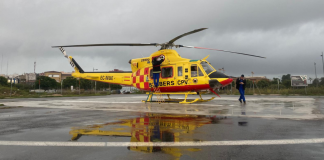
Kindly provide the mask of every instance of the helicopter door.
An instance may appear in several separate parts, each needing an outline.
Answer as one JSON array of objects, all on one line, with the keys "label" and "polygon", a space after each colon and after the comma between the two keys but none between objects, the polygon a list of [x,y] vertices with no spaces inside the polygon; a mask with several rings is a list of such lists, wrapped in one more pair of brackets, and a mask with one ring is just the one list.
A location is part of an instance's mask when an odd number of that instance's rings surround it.
[{"label": "helicopter door", "polygon": [[176,74],[174,79],[175,83],[175,85],[180,87],[179,90],[180,91],[187,91],[188,89],[188,67],[185,63],[184,65],[182,64],[177,64],[175,68],[175,72]]},{"label": "helicopter door", "polygon": [[177,78],[181,79],[180,78],[182,79],[183,77],[183,66],[177,66]]},{"label": "helicopter door", "polygon": [[164,66],[166,67],[162,67],[161,70],[160,86],[162,86],[169,87],[174,86],[174,66]]},{"label": "helicopter door", "polygon": [[204,81],[204,74],[201,69],[197,64],[192,64],[190,68],[190,75],[189,84],[195,85],[200,83]]},{"label": "helicopter door", "polygon": [[176,86],[181,86],[185,85],[184,76],[184,67],[181,65],[177,65],[176,68],[176,74],[177,72],[175,79]]}]

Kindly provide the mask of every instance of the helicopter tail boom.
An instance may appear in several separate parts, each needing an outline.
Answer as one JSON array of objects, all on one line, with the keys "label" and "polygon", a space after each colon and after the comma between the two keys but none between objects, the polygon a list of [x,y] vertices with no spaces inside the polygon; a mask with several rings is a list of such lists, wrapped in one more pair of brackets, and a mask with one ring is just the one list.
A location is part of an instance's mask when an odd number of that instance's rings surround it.
[{"label": "helicopter tail boom", "polygon": [[90,80],[99,81],[107,83],[117,84],[130,86],[132,85],[131,82],[130,78],[132,73],[130,72],[124,72],[120,73],[114,72],[85,72],[72,56],[68,56],[66,53],[66,52],[63,47],[59,47],[60,51],[63,53],[64,57],[68,59],[71,66],[74,68],[75,72],[73,73],[72,74],[73,77],[78,78],[86,79]]}]

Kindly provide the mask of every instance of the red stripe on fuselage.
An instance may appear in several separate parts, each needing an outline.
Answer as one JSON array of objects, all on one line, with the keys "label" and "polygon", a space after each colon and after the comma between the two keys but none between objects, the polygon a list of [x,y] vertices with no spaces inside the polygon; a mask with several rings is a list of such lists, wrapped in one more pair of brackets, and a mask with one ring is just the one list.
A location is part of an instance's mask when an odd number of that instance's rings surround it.
[{"label": "red stripe on fuselage", "polygon": [[[161,92],[177,92],[192,91],[196,91],[205,90],[210,88],[209,84],[206,84],[202,85],[193,85],[179,86],[175,86],[163,87],[159,87],[159,88]],[[153,89],[152,90],[153,92]]]}]

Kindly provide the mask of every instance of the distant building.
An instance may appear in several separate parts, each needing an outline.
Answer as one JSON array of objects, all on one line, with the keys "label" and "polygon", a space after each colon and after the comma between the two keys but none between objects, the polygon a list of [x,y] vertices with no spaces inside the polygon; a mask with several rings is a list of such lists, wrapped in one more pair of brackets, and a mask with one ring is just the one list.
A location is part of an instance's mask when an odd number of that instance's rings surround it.
[{"label": "distant building", "polygon": [[125,72],[123,70],[115,69],[112,70],[107,72],[116,72],[114,73],[119,72]]},{"label": "distant building", "polygon": [[49,77],[57,81],[57,82],[61,82],[61,72],[55,71],[46,71],[48,72],[44,72],[44,76]]},{"label": "distant building", "polygon": [[35,82],[38,76],[38,74],[34,73],[25,73],[24,76],[25,74],[25,78],[26,82],[24,83],[29,84],[31,85],[36,83]]},{"label": "distant building", "polygon": [[121,85],[122,87],[123,88],[119,90],[122,92],[131,92],[135,90],[136,90],[138,89],[132,86]]},{"label": "distant building", "polygon": [[26,76],[24,75],[20,75],[18,76],[19,82],[19,83],[26,84]]},{"label": "distant building", "polygon": [[46,71],[48,72],[44,72],[44,73],[40,75],[45,76],[46,76],[56,80],[57,82],[61,82],[61,80],[63,80],[67,78],[67,77],[71,77],[72,72],[71,74],[71,72],[67,72],[51,71]]},{"label": "distant building", "polygon": [[63,81],[65,79],[68,77],[71,77],[72,75],[72,73],[70,72],[62,72],[61,76]]},{"label": "distant building", "polygon": [[262,80],[271,81],[265,77],[267,76],[260,76],[258,77],[245,77],[245,79],[247,79],[257,83],[258,82]]},{"label": "distant building", "polygon": [[8,81],[7,81],[10,85],[11,83],[14,84],[18,84],[19,83],[19,79],[17,77],[15,78],[8,78]]},{"label": "distant building", "polygon": [[[250,80],[256,83],[262,80],[271,81],[265,77],[267,76],[257,76],[255,77],[245,77],[245,79]],[[231,77],[234,81],[238,78],[240,77]]]},{"label": "distant building", "polygon": [[8,82],[8,83],[17,84],[19,83],[18,75],[19,76],[18,74],[13,74],[11,75],[6,75],[5,78],[7,78]]}]

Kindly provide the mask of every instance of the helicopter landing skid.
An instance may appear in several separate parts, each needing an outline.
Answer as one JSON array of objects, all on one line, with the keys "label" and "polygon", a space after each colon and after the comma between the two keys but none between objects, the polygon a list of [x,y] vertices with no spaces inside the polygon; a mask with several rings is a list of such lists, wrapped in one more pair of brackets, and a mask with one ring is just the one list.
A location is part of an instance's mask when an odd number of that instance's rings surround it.
[{"label": "helicopter landing skid", "polygon": [[[216,97],[212,97],[212,98],[207,100],[203,100],[201,94],[206,93],[206,92],[174,92],[165,92],[159,93],[147,92],[148,96],[147,100],[142,100],[142,102],[156,102],[161,103],[161,101],[153,101],[152,98],[154,94],[158,94],[160,95],[165,94],[169,97],[166,99],[165,98],[163,103],[177,103],[188,104],[198,102],[207,102],[214,99]],[[172,95],[179,94],[183,94],[185,95],[185,99],[171,99],[170,97],[171,93]],[[195,95],[199,94],[200,98],[192,99],[187,99],[187,98],[189,94],[194,95]]]},{"label": "helicopter landing skid", "polygon": [[201,94],[205,93],[207,92],[199,92],[200,99],[199,102],[207,102],[212,100],[216,97],[209,98],[211,99],[203,100]]}]

